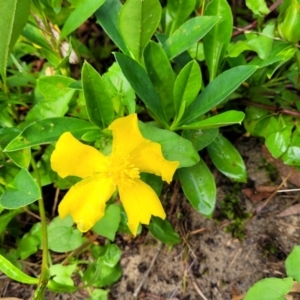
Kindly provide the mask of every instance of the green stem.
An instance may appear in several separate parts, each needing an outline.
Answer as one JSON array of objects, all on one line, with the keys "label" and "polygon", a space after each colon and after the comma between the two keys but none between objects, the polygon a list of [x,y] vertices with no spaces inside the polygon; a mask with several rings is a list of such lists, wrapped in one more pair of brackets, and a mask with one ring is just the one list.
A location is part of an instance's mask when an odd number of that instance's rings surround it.
[{"label": "green stem", "polygon": [[[42,263],[41,272],[39,280],[39,287],[38,285],[39,294],[43,293],[44,290],[47,284],[49,278],[48,257],[48,242],[47,225],[46,214],[43,199],[43,197],[42,197],[38,199],[38,201],[39,211],[41,220],[42,234]],[[33,157],[32,156],[31,163],[32,167],[34,171],[37,182],[41,190],[41,181],[39,172],[35,161]],[[43,298],[40,294],[40,298],[37,295],[37,299],[41,299]]]}]

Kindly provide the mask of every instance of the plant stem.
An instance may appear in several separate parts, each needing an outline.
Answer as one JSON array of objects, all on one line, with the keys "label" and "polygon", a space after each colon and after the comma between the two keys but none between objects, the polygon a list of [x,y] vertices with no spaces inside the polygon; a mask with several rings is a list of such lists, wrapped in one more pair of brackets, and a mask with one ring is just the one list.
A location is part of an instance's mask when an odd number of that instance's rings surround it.
[{"label": "plant stem", "polygon": [[[39,284],[38,291],[39,289],[41,294],[42,293],[47,284],[49,278],[48,257],[48,240],[47,227],[47,223],[45,209],[42,195],[38,200],[39,211],[41,220],[42,234],[42,263],[41,272],[39,280]],[[32,167],[34,171],[37,182],[41,190],[41,181],[39,172],[35,161],[33,157],[32,156],[31,163]]]}]

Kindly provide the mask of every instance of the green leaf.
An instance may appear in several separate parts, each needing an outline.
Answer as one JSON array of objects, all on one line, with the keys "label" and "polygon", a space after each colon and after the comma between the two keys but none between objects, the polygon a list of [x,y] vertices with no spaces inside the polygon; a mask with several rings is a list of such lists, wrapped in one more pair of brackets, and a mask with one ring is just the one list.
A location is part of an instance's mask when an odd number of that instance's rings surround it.
[{"label": "green leaf", "polygon": [[55,265],[51,265],[49,269],[51,279],[52,277],[54,281],[61,284],[69,286],[74,286],[74,283],[71,277],[72,274],[75,270],[77,266],[76,264],[65,265],[59,264],[53,264]]},{"label": "green leaf", "polygon": [[0,41],[0,72],[5,82],[6,74],[6,66],[9,53],[12,49],[22,31],[22,30],[26,23],[29,15],[31,2],[30,0],[9,0],[11,1],[4,0],[0,0],[0,8],[1,6],[0,15],[0,26],[1,30]]},{"label": "green leaf", "polygon": [[113,103],[114,109],[120,115],[122,116],[123,106],[126,106],[129,114],[135,113],[136,109],[136,97],[135,92],[122,72],[121,68],[117,63],[113,63],[106,73],[103,74],[103,80],[105,81],[107,90],[111,98]]},{"label": "green leaf", "polygon": [[245,35],[247,39],[247,46],[249,46],[251,50],[255,51],[258,55],[260,59],[265,60],[269,57],[270,51],[271,51],[274,38],[273,39],[274,35],[275,21],[270,21],[266,26],[260,34],[250,33],[245,34]]},{"label": "green leaf", "polygon": [[123,73],[137,94],[149,109],[159,118],[161,122],[167,126],[166,119],[159,97],[147,73],[136,61],[129,57],[123,54],[119,53],[114,53],[116,59],[118,63],[121,68]]},{"label": "green leaf", "polygon": [[152,216],[151,221],[151,222],[148,227],[152,235],[156,238],[164,243],[164,244],[173,245],[177,244],[181,242],[181,240],[179,236],[174,230],[172,226],[167,220],[163,220],[160,218]]},{"label": "green leaf", "polygon": [[139,62],[143,61],[142,60],[143,51],[152,36],[156,30],[160,21],[162,9],[159,0],[127,0],[123,6],[120,12],[119,19],[119,28],[124,41],[128,48],[131,52],[134,58]]},{"label": "green leaf", "polygon": [[129,55],[129,51],[127,48],[119,30],[118,22],[119,22],[118,16],[122,6],[121,2],[118,0],[106,0],[104,4],[95,12],[96,17],[98,21],[104,30],[108,35],[114,43],[124,54]]},{"label": "green leaf", "polygon": [[218,136],[219,132],[220,131],[216,128],[211,128],[213,129],[190,130],[184,130],[182,136],[187,139],[191,141],[194,147],[197,151],[199,151],[203,149],[207,146]]},{"label": "green leaf", "polygon": [[14,139],[10,142],[4,150],[8,152],[22,149],[38,145],[45,144],[57,141],[58,139],[64,132],[69,131],[79,140],[83,134],[89,131],[98,129],[90,123],[84,120],[72,118],[63,117],[61,118],[51,118],[35,122],[29,125]]},{"label": "green leaf", "polygon": [[188,0],[182,1],[174,0],[170,0],[168,1],[167,2],[167,9],[169,13],[173,20],[172,20],[170,28],[168,31],[169,33],[173,33],[190,15],[193,11],[196,5],[196,0]]},{"label": "green leaf", "polygon": [[248,78],[257,70],[257,66],[251,65],[247,65],[245,66],[240,66],[232,68],[226,71],[221,74],[208,85],[203,91],[194,101],[189,107],[186,111],[180,123],[184,125],[190,124],[193,120],[209,111],[214,107],[218,105],[223,101],[235,90]]},{"label": "green leaf", "polygon": [[6,154],[18,167],[27,169],[30,163],[31,157],[31,149],[29,148],[25,148],[27,149],[23,149],[11,152],[7,152]]},{"label": "green leaf", "polygon": [[22,36],[24,37],[34,44],[35,44],[43,48],[51,51],[51,48],[46,39],[39,29],[38,27],[37,27],[33,24],[28,22],[25,26],[22,32]]},{"label": "green leaf", "polygon": [[150,41],[144,52],[144,57],[146,69],[155,89],[158,94],[166,116],[168,120],[174,117],[174,110],[173,89],[175,80],[175,76],[170,63],[165,53],[159,44]]},{"label": "green leaf", "polygon": [[98,234],[107,238],[113,241],[117,232],[121,218],[121,210],[119,206],[115,204],[110,204],[106,209],[104,217],[101,218],[93,227],[93,231],[94,231]]},{"label": "green leaf", "polygon": [[300,166],[300,137],[298,132],[296,130],[292,135],[290,145],[286,152],[282,155],[282,159],[285,164],[290,165]]},{"label": "green leaf", "polygon": [[26,169],[21,169],[19,172],[10,184],[6,191],[2,195],[0,199],[0,203],[4,208],[11,209],[15,209],[26,206],[32,203],[41,197],[41,192],[39,186]]},{"label": "green leaf", "polygon": [[0,269],[5,275],[11,279],[22,283],[29,284],[38,284],[40,279],[32,277],[24,273],[18,268],[15,266],[9,261],[1,255],[0,256]]},{"label": "green leaf", "polygon": [[18,244],[18,251],[21,259],[24,260],[28,258],[31,255],[37,252],[38,249],[41,244],[42,238],[41,223],[39,222],[33,225],[29,232],[24,235],[21,239]]},{"label": "green leaf", "polygon": [[243,299],[246,300],[283,300],[287,299],[284,296],[289,293],[292,287],[293,283],[293,279],[290,277],[281,279],[277,278],[267,278],[259,281],[252,286],[247,293],[245,298]]},{"label": "green leaf", "polygon": [[281,129],[279,124],[280,120],[273,117],[271,117],[269,121],[267,132],[265,138],[266,138],[265,143],[268,149],[273,156],[273,157],[277,158],[281,156],[288,148],[290,144],[291,140],[292,130],[294,126],[294,124],[287,125],[283,128]]},{"label": "green leaf", "polygon": [[286,272],[288,276],[294,278],[299,284],[300,280],[300,246],[294,246],[293,250],[292,251],[288,256],[285,261],[285,264]]},{"label": "green leaf", "polygon": [[219,17],[213,17],[203,16],[201,17],[196,17],[191,19],[187,21],[176,30],[163,44],[163,49],[167,55],[168,58],[171,59],[177,56],[189,48],[195,43],[197,42],[210,31],[213,26],[219,21]]},{"label": "green leaf", "polygon": [[197,152],[193,146],[191,142],[181,137],[177,134],[173,132],[166,130],[157,128],[150,125],[139,122],[139,127],[142,133],[145,138],[158,143],[162,146],[162,151],[164,156],[167,160],[174,161],[179,161],[179,168],[191,166],[195,164],[199,161],[199,156]]},{"label": "green leaf", "polygon": [[61,40],[72,32],[76,29],[88,19],[105,1],[106,0],[85,0],[73,10],[65,22],[63,28],[62,27],[60,38]]},{"label": "green leaf", "polygon": [[93,289],[92,293],[90,295],[91,297],[86,300],[108,300],[108,295],[109,291],[107,290],[97,289]]},{"label": "green leaf", "polygon": [[104,254],[101,258],[102,263],[111,268],[115,267],[119,261],[121,257],[122,252],[119,247],[115,244],[109,244],[106,246],[106,250]]},{"label": "green leaf", "polygon": [[89,64],[86,61],[83,66],[82,73],[82,79],[83,89],[89,117],[90,121],[94,124],[98,126],[102,129],[106,128],[113,120],[114,115],[113,104],[111,99],[106,90],[105,84],[102,78],[98,72]]},{"label": "green leaf", "polygon": [[219,68],[220,64],[225,55],[225,53],[230,42],[232,33],[233,25],[233,18],[231,8],[226,0],[213,0],[208,4],[204,14],[208,16],[216,16],[222,18],[208,33],[203,40],[205,59],[209,72],[209,77],[210,83],[217,75]]},{"label": "green leaf", "polygon": [[44,76],[38,80],[35,92],[38,101],[28,113],[26,117],[26,121],[31,121],[31,122],[48,118],[57,117],[61,117],[65,115],[69,108],[68,106],[74,95],[75,91],[74,89],[68,88],[70,84],[74,83],[74,79],[64,76],[57,75],[55,76]]},{"label": "green leaf", "polygon": [[62,253],[74,250],[82,244],[84,240],[80,231],[72,227],[73,223],[72,219],[69,215],[63,219],[59,217],[54,218],[47,228],[48,232],[48,246],[50,250],[60,253]]},{"label": "green leaf", "polygon": [[210,117],[202,121],[197,122],[187,125],[183,125],[179,128],[184,129],[206,129],[217,128],[230,125],[237,124],[241,124],[245,116],[246,115],[242,112],[238,111],[230,110],[212,117]]},{"label": "green leaf", "polygon": [[217,169],[226,176],[236,181],[241,182],[246,182],[247,177],[246,168],[243,160],[241,156],[237,150],[226,138],[219,134],[210,145],[207,146],[207,148],[209,155]]},{"label": "green leaf", "polygon": [[185,195],[193,207],[200,213],[206,216],[211,216],[215,207],[216,199],[216,186],[214,177],[205,163],[202,159],[197,164],[191,167],[185,168],[178,170],[178,175]]},{"label": "green leaf", "polygon": [[254,14],[259,16],[268,14],[269,12],[269,10],[266,4],[266,1],[264,0],[246,0],[246,5]]},{"label": "green leaf", "polygon": [[174,103],[177,116],[184,101],[187,108],[193,101],[194,101],[200,90],[202,83],[202,76],[200,68],[198,64],[195,60],[192,60],[181,70],[176,79],[174,87]]}]

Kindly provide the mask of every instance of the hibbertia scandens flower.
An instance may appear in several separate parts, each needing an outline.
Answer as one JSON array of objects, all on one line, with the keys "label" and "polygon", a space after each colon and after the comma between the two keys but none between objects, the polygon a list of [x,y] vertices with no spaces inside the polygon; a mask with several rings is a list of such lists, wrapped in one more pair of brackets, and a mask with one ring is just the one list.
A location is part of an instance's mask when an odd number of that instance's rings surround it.
[{"label": "hibbertia scandens flower", "polygon": [[166,160],[163,156],[160,144],[151,141],[143,137],[138,126],[138,119],[136,113],[117,119],[108,127],[112,131],[113,141],[111,154],[107,157],[93,147],[79,142],[69,131],[61,135],[51,156],[51,167],[62,177],[77,176],[83,179],[69,190],[58,207],[59,215],[63,218],[70,213],[80,232],[85,232],[94,226],[96,222],[104,216],[106,203],[117,189],[128,219],[128,226],[132,233],[136,235],[139,223],[149,224],[151,215],[164,219],[166,215],[158,197],[152,188],[140,179],[140,172],[146,172],[161,176],[164,181],[170,183],[179,162]]}]

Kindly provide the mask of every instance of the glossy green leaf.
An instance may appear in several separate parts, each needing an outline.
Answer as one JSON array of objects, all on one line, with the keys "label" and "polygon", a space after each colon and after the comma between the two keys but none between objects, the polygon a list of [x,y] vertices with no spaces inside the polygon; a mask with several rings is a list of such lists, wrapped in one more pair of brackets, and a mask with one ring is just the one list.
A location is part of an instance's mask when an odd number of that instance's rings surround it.
[{"label": "glossy green leaf", "polygon": [[256,15],[265,15],[269,13],[269,9],[268,8],[265,0],[246,0],[246,6]]},{"label": "glossy green leaf", "polygon": [[260,34],[250,33],[245,34],[245,35],[247,39],[247,45],[251,48],[249,49],[255,51],[258,55],[260,59],[265,60],[268,58],[273,45],[274,37],[275,21],[272,21],[268,23]]},{"label": "glossy green leaf", "polygon": [[284,279],[276,278],[267,278],[259,281],[252,286],[247,293],[244,299],[245,300],[283,300],[287,299],[284,296],[289,293],[292,287],[293,283],[293,279],[290,277],[286,278],[282,278]]},{"label": "glossy green leaf", "polygon": [[41,77],[37,82],[36,91],[36,104],[31,108],[26,117],[26,121],[31,122],[48,118],[57,117],[63,117],[69,109],[69,104],[73,97],[76,90],[69,88],[70,84],[74,83],[74,79],[64,76],[56,75],[54,76],[47,76]]},{"label": "glossy green leaf", "polygon": [[183,102],[185,102],[185,107],[188,107],[195,99],[199,92],[202,84],[202,76],[200,68],[198,64],[194,59],[181,70],[176,79],[174,87],[174,103],[177,116],[181,107]]},{"label": "glossy green leaf", "polygon": [[183,24],[193,11],[196,5],[196,0],[186,0],[182,1],[174,0],[171,0],[167,1],[167,9],[169,13],[173,20],[172,19],[171,25],[168,31],[168,33],[173,33],[179,26]]},{"label": "glossy green leaf", "polygon": [[120,248],[115,244],[109,244],[106,246],[106,250],[104,254],[101,258],[101,261],[107,266],[111,268],[115,267],[118,263],[121,257],[122,252]]},{"label": "glossy green leaf", "polygon": [[216,197],[216,186],[214,177],[205,163],[202,159],[195,165],[187,168],[183,168],[178,171],[179,178],[185,195],[193,207],[200,213],[206,216],[211,216],[215,207]]},{"label": "glossy green leaf", "polygon": [[142,133],[145,138],[157,143],[161,144],[164,157],[168,160],[173,161],[179,161],[180,163],[179,168],[191,166],[195,164],[199,161],[199,156],[197,152],[190,141],[185,139],[181,137],[177,134],[168,130],[160,129],[156,127],[146,124],[139,122],[139,127]]},{"label": "glossy green leaf", "polygon": [[206,129],[217,128],[230,125],[237,124],[241,124],[245,116],[244,112],[231,110],[223,113],[221,113],[215,116],[210,117],[202,121],[196,122],[188,125],[184,125],[179,128],[183,129]]},{"label": "glossy green leaf", "polygon": [[122,6],[121,2],[118,0],[106,0],[104,4],[95,12],[96,17],[101,26],[111,39],[121,51],[125,54],[129,55],[129,51],[121,35],[118,24],[119,21],[118,16]]},{"label": "glossy green leaf", "polygon": [[79,230],[72,227],[73,223],[72,219],[69,215],[63,219],[59,217],[54,218],[48,226],[47,231],[48,229],[48,246],[50,250],[60,253],[71,251],[75,249],[81,245],[84,241],[82,234]]},{"label": "glossy green leaf", "polygon": [[7,152],[6,154],[18,167],[27,169],[30,163],[31,157],[31,150],[30,148],[26,148],[26,149],[19,150],[11,152]]},{"label": "glossy green leaf", "polygon": [[281,19],[280,17],[283,17],[283,21],[278,23],[278,30],[281,37],[285,40],[292,43],[298,43],[300,39],[299,27],[300,23],[300,4],[298,0],[292,0],[290,1],[284,1],[284,5],[282,5],[283,7],[281,10],[281,16],[278,17]]},{"label": "glossy green leaf", "polygon": [[116,59],[121,68],[124,75],[138,95],[145,104],[155,115],[162,122],[167,126],[166,119],[162,106],[160,102],[160,99],[147,73],[136,61],[129,57],[123,54],[119,53],[114,53]]},{"label": "glossy green leaf", "polygon": [[151,222],[148,227],[152,235],[156,238],[164,243],[164,244],[173,245],[177,244],[181,242],[181,240],[179,236],[174,230],[171,224],[166,220],[162,220],[161,218],[155,217],[154,216],[151,218]]},{"label": "glossy green leaf", "polygon": [[94,125],[84,120],[73,118],[61,117],[63,118],[51,118],[35,122],[29,125],[14,139],[10,142],[4,150],[8,152],[22,149],[38,145],[45,144],[57,141],[58,139],[64,132],[69,131],[77,138],[80,139],[83,134],[89,131],[97,129]]},{"label": "glossy green leaf", "polygon": [[278,67],[289,60],[293,57],[296,51],[295,47],[289,43],[282,41],[273,40],[272,47],[270,51],[269,55],[267,59],[263,60],[258,57],[254,58],[251,62],[251,64],[255,64],[261,68],[272,65],[272,73],[271,73],[267,75],[270,77],[273,72],[275,72]]},{"label": "glossy green leaf", "polygon": [[36,253],[42,243],[42,238],[41,223],[37,221],[32,227],[29,232],[25,233],[21,239],[18,243],[18,251],[21,259],[24,260],[28,258],[32,254]]},{"label": "glossy green leaf", "polygon": [[104,217],[101,218],[93,227],[93,231],[94,231],[98,234],[107,238],[113,241],[117,232],[121,218],[121,211],[120,206],[115,204],[110,204],[106,209]]},{"label": "glossy green leaf", "polygon": [[291,138],[290,146],[289,147],[286,152],[282,155],[282,159],[285,164],[290,165],[300,166],[300,137],[298,133],[296,132],[294,132]]},{"label": "glossy green leaf", "polygon": [[193,120],[202,115],[221,103],[248,78],[257,70],[257,66],[251,65],[245,65],[232,68],[226,71],[221,74],[208,85],[200,94],[189,107],[186,111],[180,123],[184,125],[190,124]]},{"label": "glossy green leaf", "polygon": [[119,28],[124,41],[127,47],[137,61],[141,62],[144,49],[150,40],[152,36],[156,30],[160,21],[162,9],[159,0],[127,0],[123,6],[120,12],[119,17]]},{"label": "glossy green leaf", "polygon": [[207,146],[218,136],[219,132],[218,128],[213,128],[212,129],[208,129],[188,130],[184,130],[182,134],[183,137],[191,141],[194,147],[197,151],[199,151],[203,149]]},{"label": "glossy green leaf", "polygon": [[61,31],[60,39],[64,38],[76,29],[88,19],[105,1],[106,0],[86,0],[80,3],[71,13],[65,22],[63,27]]},{"label": "glossy green leaf", "polygon": [[176,30],[163,44],[163,49],[167,55],[169,59],[171,59],[177,56],[186,50],[206,35],[211,29],[220,19],[217,17],[213,17],[203,16],[201,17],[196,17],[191,19],[187,21]]},{"label": "glossy green leaf", "polygon": [[114,116],[113,104],[111,99],[106,90],[106,86],[102,78],[98,72],[89,64],[86,61],[83,66],[82,75],[82,79],[83,89],[89,117],[90,121],[94,124],[98,126],[103,129],[110,125],[113,120]]},{"label": "glossy green leaf", "polygon": [[152,82],[154,87],[160,98],[160,101],[166,116],[168,120],[174,117],[174,110],[173,89],[175,80],[175,76],[173,70],[169,61],[165,53],[159,44],[150,41],[144,52],[144,60],[147,72]]},{"label": "glossy green leaf", "polygon": [[231,8],[226,0],[213,0],[206,7],[204,15],[209,16],[214,16],[222,18],[208,33],[203,40],[205,59],[209,72],[209,78],[210,82],[216,77],[219,70],[220,64],[225,55],[228,46],[230,42],[232,33],[233,25],[233,18]]},{"label": "glossy green leaf", "polygon": [[38,27],[33,24],[28,22],[25,26],[22,32],[22,36],[24,37],[34,44],[35,44],[39,46],[44,49],[51,51],[51,48],[46,39]]},{"label": "glossy green leaf", "polygon": [[0,199],[0,203],[2,207],[9,209],[14,209],[26,206],[34,202],[41,197],[41,192],[39,186],[26,169],[21,169],[19,172],[10,184],[6,191],[2,195]]},{"label": "glossy green leaf", "polygon": [[114,109],[120,115],[122,115],[124,110],[125,105],[129,114],[136,113],[136,97],[135,92],[122,72],[121,68],[117,63],[113,63],[106,73],[104,73],[102,77],[106,84],[106,88],[111,98],[113,103]]},{"label": "glossy green leaf", "polygon": [[1,272],[11,279],[22,283],[29,284],[37,284],[39,283],[39,279],[30,276],[21,271],[20,269],[15,266],[9,261],[1,255],[0,256],[0,268]]},{"label": "glossy green leaf", "polygon": [[9,53],[12,49],[23,29],[27,21],[29,14],[31,2],[30,0],[9,0],[11,1],[4,0],[0,0],[0,8],[1,6],[0,15],[0,26],[1,30],[0,41],[0,74],[5,80],[6,74],[5,70]]},{"label": "glossy green leaf", "polygon": [[206,146],[210,157],[217,169],[226,176],[236,181],[241,182],[246,182],[247,176],[246,168],[243,160],[241,156],[237,150],[226,138],[219,134],[210,145]]},{"label": "glossy green leaf", "polygon": [[288,276],[294,278],[299,284],[300,280],[300,246],[294,246],[293,250],[292,251],[288,256],[285,261],[285,264],[286,272]]},{"label": "glossy green leaf", "polygon": [[52,264],[49,269],[50,277],[53,278],[54,281],[61,284],[69,286],[74,286],[74,283],[71,277],[72,273],[74,272],[77,266],[76,264],[63,265],[61,264]]},{"label": "glossy green leaf", "polygon": [[53,279],[50,279],[47,284],[47,288],[51,291],[55,292],[56,293],[74,293],[78,288],[74,286],[66,285],[55,282]]},{"label": "glossy green leaf", "polygon": [[292,124],[284,126],[284,128],[280,128],[280,124],[277,124],[281,121],[280,120],[273,117],[271,117],[269,121],[267,132],[265,138],[266,138],[265,143],[268,149],[273,156],[273,157],[277,158],[281,156],[288,148],[290,144],[292,131],[294,124]]}]

